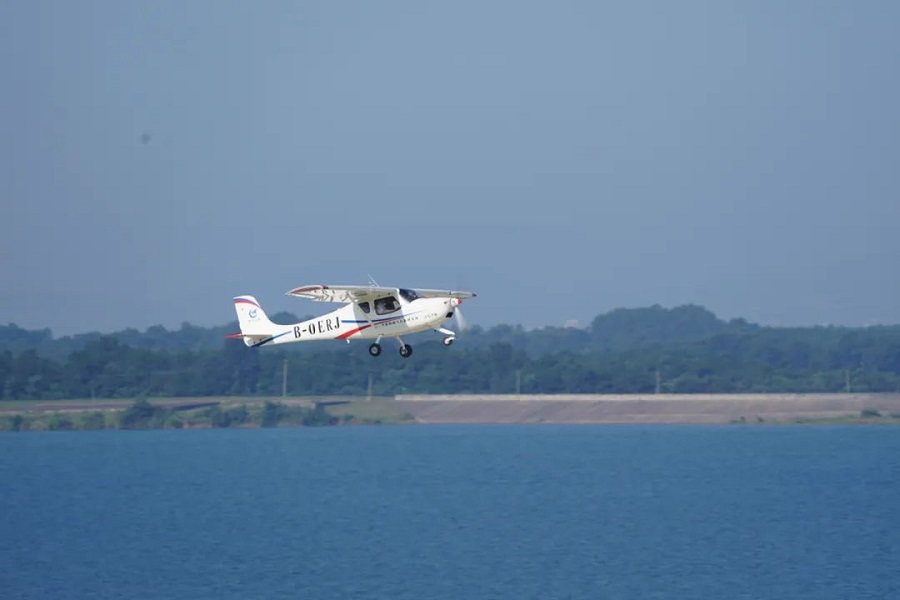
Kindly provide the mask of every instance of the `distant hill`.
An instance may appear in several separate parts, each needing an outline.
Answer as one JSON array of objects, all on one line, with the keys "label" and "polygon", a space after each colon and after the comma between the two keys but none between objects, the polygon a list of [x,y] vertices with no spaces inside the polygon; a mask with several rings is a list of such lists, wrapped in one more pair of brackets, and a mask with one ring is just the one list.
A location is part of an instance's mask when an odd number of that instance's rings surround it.
[{"label": "distant hill", "polygon": [[[459,334],[458,343],[469,349],[478,349],[497,344],[507,344],[534,357],[565,351],[616,353],[644,349],[677,347],[706,340],[713,347],[740,345],[735,340],[753,335],[774,341],[787,335],[808,341],[829,339],[833,341],[851,333],[865,337],[881,332],[900,331],[900,325],[856,328],[846,327],[768,327],[750,323],[743,319],[722,320],[706,308],[695,305],[686,305],[669,308],[655,305],[647,308],[621,308],[596,316],[588,328],[568,328],[551,326],[528,330],[519,325],[500,324],[487,329],[476,325]],[[155,351],[203,351],[220,350],[229,335],[239,331],[237,320],[220,326],[202,327],[183,322],[179,329],[169,330],[159,324],[142,331],[131,328],[108,334],[90,333],[54,338],[50,329],[26,330],[12,324],[0,327],[0,352],[8,350],[14,354],[33,349],[39,356],[60,360],[94,340],[104,337],[114,339],[132,348]],[[329,346],[328,341],[314,344],[295,344],[278,348],[287,351],[321,350]],[[294,323],[312,316],[298,317],[292,313],[280,312],[272,316],[273,322]],[[417,345],[430,341],[427,332],[410,340]]]}]

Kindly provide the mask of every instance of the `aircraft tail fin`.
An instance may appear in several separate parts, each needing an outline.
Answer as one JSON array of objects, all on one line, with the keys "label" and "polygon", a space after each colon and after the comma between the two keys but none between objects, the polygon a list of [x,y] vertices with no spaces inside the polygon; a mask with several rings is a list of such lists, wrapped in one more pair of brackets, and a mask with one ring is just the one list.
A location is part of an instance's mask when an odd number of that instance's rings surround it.
[{"label": "aircraft tail fin", "polygon": [[243,295],[234,298],[235,309],[237,314],[242,337],[247,346],[252,346],[276,333],[278,327],[271,322],[258,302],[253,296]]}]

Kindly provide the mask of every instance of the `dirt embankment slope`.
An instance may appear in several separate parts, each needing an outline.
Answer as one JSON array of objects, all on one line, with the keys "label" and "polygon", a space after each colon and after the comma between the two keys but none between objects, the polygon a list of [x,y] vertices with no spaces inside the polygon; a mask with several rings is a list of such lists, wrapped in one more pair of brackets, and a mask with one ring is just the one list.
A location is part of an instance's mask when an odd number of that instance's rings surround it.
[{"label": "dirt embankment slope", "polygon": [[[311,407],[318,404],[337,417],[349,416],[381,422],[400,422],[410,419],[419,423],[676,423],[789,422],[798,420],[847,419],[860,420],[861,414],[873,415],[878,422],[900,421],[900,393],[884,394],[674,394],[584,395],[403,395],[377,398],[370,401],[357,397],[276,397],[181,398],[151,399],[154,406],[184,411],[218,405],[227,408],[242,404],[259,408],[267,400],[288,405]],[[133,404],[133,400],[64,400],[54,401],[0,403],[0,417],[17,414],[92,411],[121,411]]]},{"label": "dirt embankment slope", "polygon": [[737,421],[760,422],[849,417],[859,417],[863,411],[876,411],[883,415],[900,415],[900,394],[743,394],[721,395],[694,394],[686,395],[662,394],[652,395],[400,395],[391,402],[392,407],[405,412],[419,423],[725,423]]}]

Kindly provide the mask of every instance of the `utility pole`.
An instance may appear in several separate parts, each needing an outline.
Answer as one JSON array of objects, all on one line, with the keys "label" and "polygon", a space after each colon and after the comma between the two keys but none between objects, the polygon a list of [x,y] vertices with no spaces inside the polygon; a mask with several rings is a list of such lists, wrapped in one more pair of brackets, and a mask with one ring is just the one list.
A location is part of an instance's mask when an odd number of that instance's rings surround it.
[{"label": "utility pole", "polygon": [[521,394],[521,369],[520,369],[516,371],[516,394],[519,398],[517,399],[521,400],[520,396]]},{"label": "utility pole", "polygon": [[367,401],[371,402],[372,398],[373,380],[373,376],[370,372],[368,376],[367,397]]},{"label": "utility pole", "polygon": [[661,389],[661,374],[659,369],[657,369],[655,375],[655,394],[659,396]]},{"label": "utility pole", "polygon": [[283,362],[283,366],[282,389],[282,397],[286,397],[287,393],[287,383],[288,361],[286,357]]},{"label": "utility pole", "polygon": [[849,369],[845,369],[845,389],[847,393],[851,393],[851,387],[850,380]]}]

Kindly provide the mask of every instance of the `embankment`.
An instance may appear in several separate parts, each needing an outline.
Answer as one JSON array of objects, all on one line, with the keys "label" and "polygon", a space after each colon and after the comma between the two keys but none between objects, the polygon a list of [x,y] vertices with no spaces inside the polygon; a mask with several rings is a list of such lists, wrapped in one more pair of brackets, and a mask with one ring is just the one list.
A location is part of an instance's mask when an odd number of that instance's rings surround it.
[{"label": "embankment", "polygon": [[125,428],[122,423],[137,416],[142,427],[218,427],[262,425],[285,426],[307,423],[311,414],[316,424],[415,423],[427,424],[504,423],[576,423],[590,424],[659,423],[780,423],[809,422],[900,423],[900,393],[878,394],[741,394],[639,395],[401,395],[368,400],[357,397],[243,397],[154,399],[144,405],[131,400],[75,400],[0,403],[0,430],[88,428]]},{"label": "embankment", "polygon": [[859,418],[862,414],[900,417],[900,394],[736,394],[726,395],[704,394],[676,395],[672,394],[644,395],[400,395],[389,403],[394,410],[407,413],[418,423],[709,423],[752,422],[786,422],[804,420]]}]

